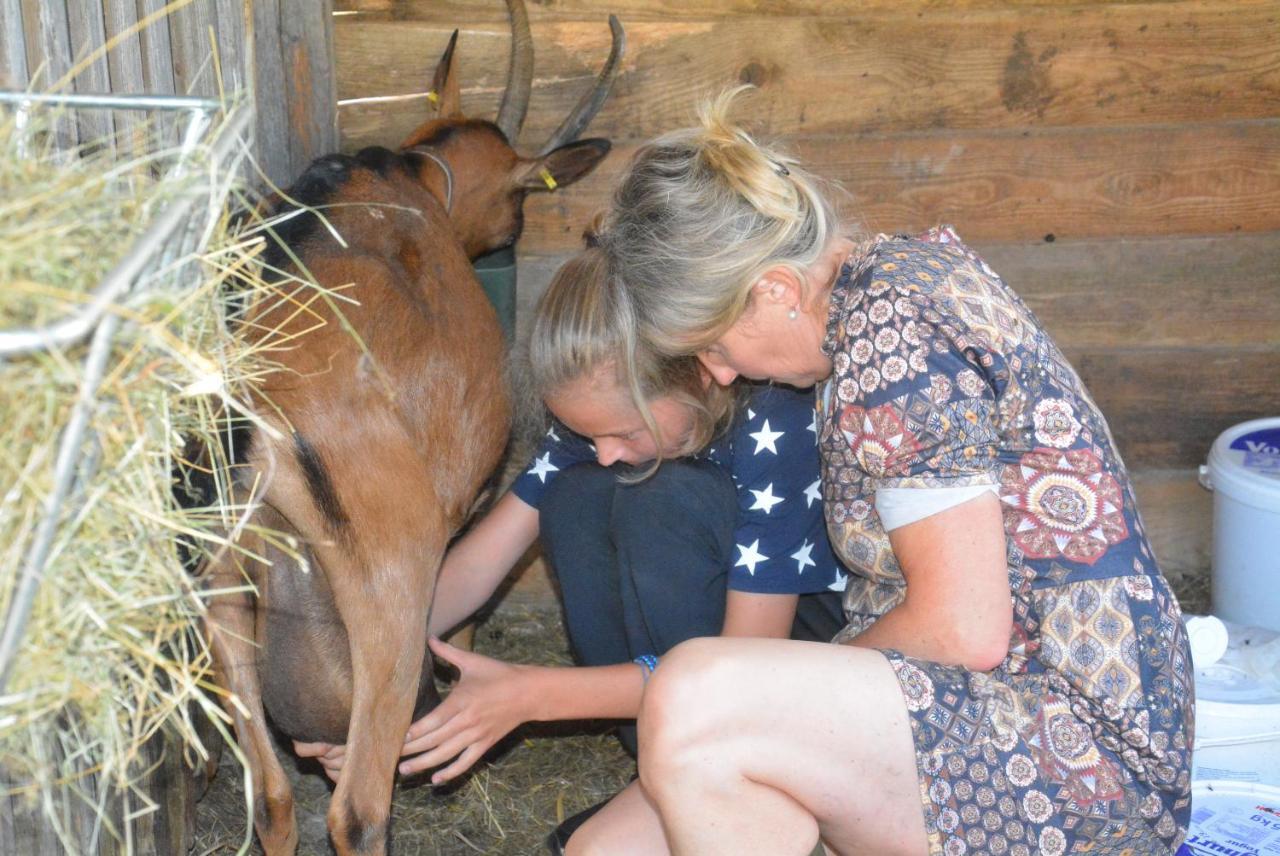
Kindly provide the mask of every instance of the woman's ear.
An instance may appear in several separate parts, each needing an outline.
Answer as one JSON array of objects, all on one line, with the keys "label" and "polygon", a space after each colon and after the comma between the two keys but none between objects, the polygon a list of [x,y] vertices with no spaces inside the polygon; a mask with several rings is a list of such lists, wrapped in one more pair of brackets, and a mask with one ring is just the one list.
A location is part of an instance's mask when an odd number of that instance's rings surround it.
[{"label": "woman's ear", "polygon": [[753,298],[767,300],[788,310],[803,304],[806,293],[804,285],[794,270],[789,267],[779,265],[768,269],[759,276],[753,288]]}]

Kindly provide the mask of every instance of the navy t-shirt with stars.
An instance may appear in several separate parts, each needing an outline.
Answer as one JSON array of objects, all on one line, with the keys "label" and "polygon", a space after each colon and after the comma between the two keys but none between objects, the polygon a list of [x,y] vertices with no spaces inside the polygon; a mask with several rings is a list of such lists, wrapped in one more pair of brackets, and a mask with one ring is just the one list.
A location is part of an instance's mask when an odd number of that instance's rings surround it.
[{"label": "navy t-shirt with stars", "polygon": [[[813,393],[784,387],[758,386],[732,428],[697,456],[710,459],[731,474],[739,500],[734,535],[736,556],[727,581],[730,589],[752,593],[801,594],[844,589],[847,572],[833,554],[826,532],[822,506]],[[555,474],[573,465],[596,460],[591,443],[557,423],[551,428],[528,469],[511,486],[519,499],[536,508]]]}]

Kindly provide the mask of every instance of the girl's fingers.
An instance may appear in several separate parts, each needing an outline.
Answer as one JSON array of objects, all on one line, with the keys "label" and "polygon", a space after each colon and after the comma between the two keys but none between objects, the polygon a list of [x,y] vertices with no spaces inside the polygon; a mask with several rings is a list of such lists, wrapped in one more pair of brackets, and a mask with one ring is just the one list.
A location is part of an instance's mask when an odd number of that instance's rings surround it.
[{"label": "girl's fingers", "polygon": [[463,752],[472,742],[471,734],[458,735],[439,745],[433,749],[401,763],[399,769],[402,775],[408,775],[438,766]]},{"label": "girl's fingers", "polygon": [[453,740],[456,736],[469,728],[471,723],[460,721],[460,717],[451,717],[437,728],[428,732],[422,733],[405,742],[400,753],[401,756],[414,755],[430,751]]},{"label": "girl's fingers", "polygon": [[438,730],[451,722],[458,712],[458,708],[462,706],[461,698],[451,693],[443,702],[432,711],[418,720],[412,723],[406,735],[406,745],[411,741],[417,740]]},{"label": "girl's fingers", "polygon": [[483,754],[486,749],[479,744],[474,744],[469,747],[451,764],[446,768],[432,775],[431,780],[434,785],[442,784],[449,781],[467,771]]},{"label": "girl's fingers", "polygon": [[319,757],[325,755],[335,748],[335,744],[320,742],[304,742],[295,740],[293,743],[294,750],[297,755],[301,757]]}]

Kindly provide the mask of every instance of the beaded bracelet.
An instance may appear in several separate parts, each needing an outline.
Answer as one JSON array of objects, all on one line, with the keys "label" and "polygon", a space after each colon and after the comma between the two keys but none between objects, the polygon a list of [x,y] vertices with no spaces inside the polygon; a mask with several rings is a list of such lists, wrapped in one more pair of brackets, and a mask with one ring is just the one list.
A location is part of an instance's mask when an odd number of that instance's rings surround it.
[{"label": "beaded bracelet", "polygon": [[648,678],[656,669],[658,665],[658,657],[651,654],[644,654],[634,658],[633,662],[641,666],[644,680],[647,682]]}]

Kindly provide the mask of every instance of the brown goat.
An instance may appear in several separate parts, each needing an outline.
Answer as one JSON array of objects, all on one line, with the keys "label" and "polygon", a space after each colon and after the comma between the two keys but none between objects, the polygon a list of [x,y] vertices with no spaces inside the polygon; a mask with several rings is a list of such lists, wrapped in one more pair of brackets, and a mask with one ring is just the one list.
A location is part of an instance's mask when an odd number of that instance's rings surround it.
[{"label": "brown goat", "polygon": [[[287,275],[302,270],[333,294],[329,300],[286,278],[278,288],[283,299],[245,309],[245,323],[284,344],[270,354],[282,369],[268,377],[257,411],[277,432],[255,430],[236,447],[236,499],[260,502],[235,551],[223,549],[209,560],[204,577],[212,590],[253,583],[257,594],[223,594],[211,600],[207,627],[222,682],[235,699],[228,706],[252,777],[255,828],[267,854],[292,854],[298,844],[291,789],[273,747],[263,712],[290,738],[347,743],[347,760],[327,813],[329,830],[338,854],[381,854],[386,852],[390,804],[398,754],[411,719],[438,701],[425,636],[430,595],[446,547],[502,453],[509,425],[502,333],[469,263],[479,254],[514,243],[522,228],[521,208],[525,193],[573,183],[596,166],[610,149],[607,140],[573,141],[602,103],[619,63],[622,30],[613,18],[614,49],[600,79],[537,158],[522,157],[512,148],[528,102],[532,62],[527,20],[519,0],[507,0],[513,24],[513,71],[497,124],[463,118],[452,62],[456,31],[437,69],[432,92],[438,115],[415,130],[397,152],[377,148],[315,160],[290,190],[281,212],[298,211],[277,225],[265,265]],[[286,549],[265,531],[289,533],[297,549]]]}]

